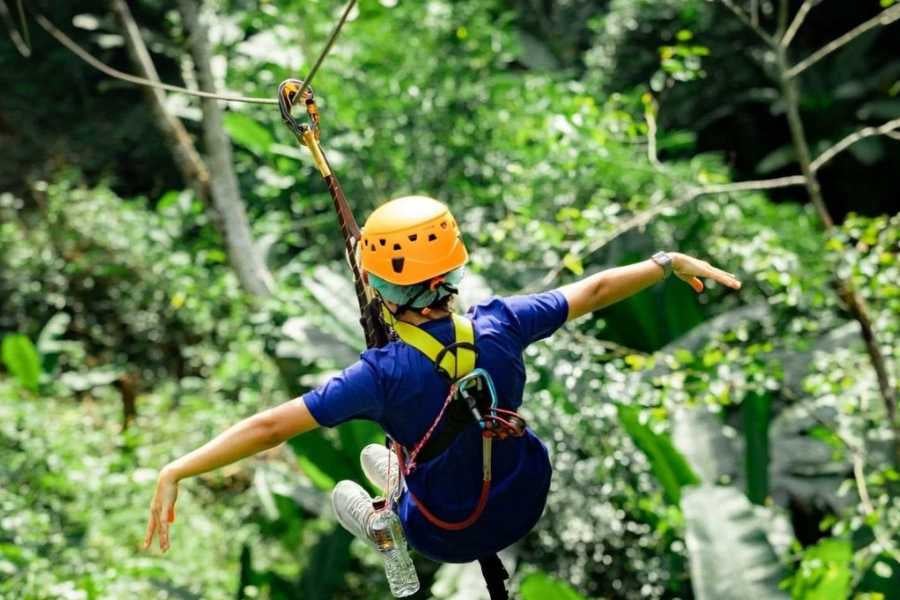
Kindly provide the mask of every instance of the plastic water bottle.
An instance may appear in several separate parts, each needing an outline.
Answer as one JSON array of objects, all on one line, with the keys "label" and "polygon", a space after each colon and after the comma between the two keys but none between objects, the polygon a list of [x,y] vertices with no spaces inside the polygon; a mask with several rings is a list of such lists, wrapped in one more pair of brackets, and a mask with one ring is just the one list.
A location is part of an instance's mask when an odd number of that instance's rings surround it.
[{"label": "plastic water bottle", "polygon": [[370,517],[368,525],[368,535],[383,558],[386,576],[392,594],[397,598],[409,596],[417,592],[420,586],[414,564],[408,553],[406,541],[401,524],[396,514],[388,508],[385,498],[380,497],[373,499],[372,505],[375,511]]}]

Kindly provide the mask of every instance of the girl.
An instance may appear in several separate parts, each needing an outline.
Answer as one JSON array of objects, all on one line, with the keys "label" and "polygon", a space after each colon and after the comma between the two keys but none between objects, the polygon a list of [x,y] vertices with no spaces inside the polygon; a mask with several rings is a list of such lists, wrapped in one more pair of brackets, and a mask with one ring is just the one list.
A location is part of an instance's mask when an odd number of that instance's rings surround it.
[{"label": "girl", "polygon": [[[471,308],[463,319],[451,308],[468,255],[452,216],[445,205],[426,197],[414,196],[395,199],[376,209],[363,227],[360,251],[362,269],[386,309],[385,317],[401,339],[363,353],[358,361],[318,389],[237,423],[208,443],[162,468],[151,505],[144,546],[148,548],[157,534],[161,550],[168,550],[179,482],[278,445],[288,439],[321,426],[332,427],[354,418],[376,421],[401,448],[405,466],[415,465],[400,484],[398,458],[381,445],[365,447],[360,458],[365,475],[388,495],[398,498],[394,507],[411,546],[432,559],[445,562],[467,562],[489,556],[522,538],[537,522],[544,508],[552,470],[545,445],[527,427],[495,442],[488,462],[493,475],[483,499],[482,432],[473,419],[447,408],[451,382],[474,368],[484,369],[495,387],[500,409],[515,411],[521,404],[526,375],[521,354],[528,345],[549,336],[564,323],[625,299],[673,273],[699,293],[704,289],[701,276],[737,290],[741,285],[735,276],[685,254],[660,252],[641,262],[600,272],[555,290],[542,293],[490,299]],[[373,501],[360,485],[345,480],[337,485],[331,497],[338,520],[354,535],[364,537]],[[450,529],[439,523],[467,525]],[[482,499],[481,512],[472,512]]]}]

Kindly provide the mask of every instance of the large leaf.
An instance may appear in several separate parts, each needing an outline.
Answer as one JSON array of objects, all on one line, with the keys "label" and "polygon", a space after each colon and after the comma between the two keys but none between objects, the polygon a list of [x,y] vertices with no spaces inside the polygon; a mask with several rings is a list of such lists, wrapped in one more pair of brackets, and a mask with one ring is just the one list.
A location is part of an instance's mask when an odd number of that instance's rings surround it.
[{"label": "large leaf", "polygon": [[745,472],[748,498],[755,504],[764,505],[768,495],[769,443],[768,435],[771,406],[771,397],[767,394],[759,394],[755,393],[746,395],[742,405],[744,421],[745,453]]},{"label": "large leaf", "polygon": [[2,359],[7,369],[18,381],[25,388],[35,392],[37,391],[40,378],[42,372],[39,355],[34,345],[27,336],[20,334],[11,334],[4,337],[2,344]]},{"label": "large leaf", "polygon": [[705,485],[684,490],[682,504],[686,527],[686,541],[689,553],[692,585],[697,600],[718,600],[726,598],[730,600],[775,600],[788,598],[778,585],[784,574],[776,555],[767,538],[766,531],[771,519],[756,514],[747,497],[736,488]]},{"label": "large leaf", "polygon": [[538,571],[527,576],[523,581],[520,588],[520,592],[522,600],[585,600],[584,596],[580,594],[567,584],[551,577],[545,573]]},{"label": "large leaf", "polygon": [[288,443],[296,454],[301,467],[319,489],[329,492],[339,480],[350,479],[362,484],[367,483],[360,466],[359,457],[361,449],[369,443],[376,443],[383,440],[381,430],[374,423],[359,420],[345,423],[336,428],[336,432],[327,432],[323,430],[315,430],[292,438]]},{"label": "large leaf", "polygon": [[659,482],[663,487],[667,501],[672,504],[679,504],[681,497],[681,490],[683,486],[699,483],[699,479],[681,453],[675,449],[667,435],[658,434],[639,422],[639,409],[630,406],[618,405],[617,410],[620,423],[638,448],[647,456],[651,469]]}]

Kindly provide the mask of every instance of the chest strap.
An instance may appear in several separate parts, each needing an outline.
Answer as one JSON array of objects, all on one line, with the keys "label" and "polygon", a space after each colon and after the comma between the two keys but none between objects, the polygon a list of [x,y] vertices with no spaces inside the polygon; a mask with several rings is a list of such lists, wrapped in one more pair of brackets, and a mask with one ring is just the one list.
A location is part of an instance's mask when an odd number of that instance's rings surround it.
[{"label": "chest strap", "polygon": [[403,342],[419,351],[435,364],[437,369],[453,382],[475,369],[476,355],[474,329],[471,321],[461,316],[455,314],[451,315],[454,331],[454,342],[446,346],[424,330],[414,325],[396,319],[390,312],[385,309],[385,318]]}]

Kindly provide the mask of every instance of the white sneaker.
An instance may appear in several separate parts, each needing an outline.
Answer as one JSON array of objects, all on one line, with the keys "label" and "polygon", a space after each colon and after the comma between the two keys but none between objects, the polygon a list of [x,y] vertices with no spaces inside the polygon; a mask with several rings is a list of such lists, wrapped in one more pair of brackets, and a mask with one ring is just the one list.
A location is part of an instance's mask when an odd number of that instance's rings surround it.
[{"label": "white sneaker", "polygon": [[364,540],[368,539],[367,529],[369,520],[374,513],[374,509],[372,505],[372,499],[366,491],[358,484],[349,480],[342,480],[336,485],[331,494],[332,506],[338,521],[345,529],[357,538]]},{"label": "white sneaker", "polygon": [[[399,463],[396,455],[383,445],[375,444],[369,444],[362,449],[360,456],[360,462],[362,470],[371,483],[378,487],[386,497],[398,488],[400,476]],[[390,475],[390,482],[387,481]]]}]

